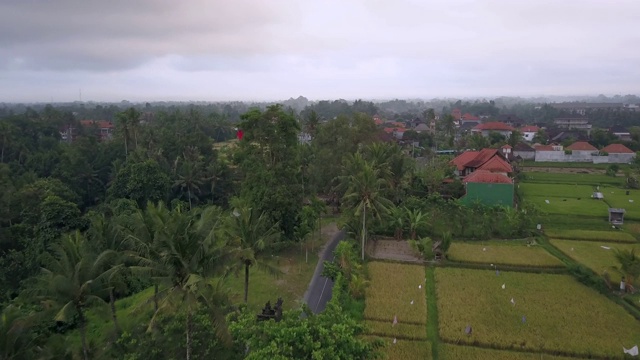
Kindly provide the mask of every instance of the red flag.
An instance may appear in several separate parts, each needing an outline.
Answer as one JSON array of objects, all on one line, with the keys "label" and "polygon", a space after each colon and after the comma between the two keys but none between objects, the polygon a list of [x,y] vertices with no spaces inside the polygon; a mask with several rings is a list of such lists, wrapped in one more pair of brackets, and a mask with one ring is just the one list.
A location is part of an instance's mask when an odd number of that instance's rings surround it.
[{"label": "red flag", "polygon": [[240,129],[238,129],[236,135],[238,139],[238,140],[242,140],[244,134],[242,130]]}]

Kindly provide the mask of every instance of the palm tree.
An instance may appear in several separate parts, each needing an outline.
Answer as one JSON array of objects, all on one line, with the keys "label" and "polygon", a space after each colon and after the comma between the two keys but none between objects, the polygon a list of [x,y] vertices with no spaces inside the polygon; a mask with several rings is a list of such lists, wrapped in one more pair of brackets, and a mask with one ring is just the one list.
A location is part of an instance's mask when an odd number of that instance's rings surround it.
[{"label": "palm tree", "polygon": [[635,281],[640,275],[640,256],[636,255],[635,249],[627,250],[621,250],[615,249],[614,255],[619,264],[617,267],[612,268],[626,278],[627,283],[632,286]]},{"label": "palm tree", "polygon": [[189,202],[189,209],[192,209],[192,199],[196,196],[193,194],[199,194],[201,191],[201,186],[203,186],[207,179],[204,173],[202,158],[198,153],[197,148],[186,149],[183,155],[183,160],[179,167],[180,158],[176,159],[174,166],[175,172],[177,176],[173,186],[179,188],[183,191],[186,190]]},{"label": "palm tree", "polygon": [[121,331],[119,326],[115,304],[116,298],[116,291],[123,291],[127,289],[122,275],[132,250],[123,225],[127,219],[124,217],[118,217],[108,218],[102,213],[89,213],[91,224],[86,236],[93,246],[98,251],[113,251],[114,255],[111,259],[111,263],[106,263],[105,266],[117,269],[111,273],[106,280],[109,293],[109,305],[114,326],[116,337],[120,335]]},{"label": "palm tree", "polygon": [[78,230],[75,233],[65,236],[57,243],[51,245],[51,252],[43,254],[45,266],[42,274],[38,279],[38,285],[35,290],[39,292],[40,297],[46,304],[59,310],[55,316],[56,321],[68,322],[75,313],[78,317],[84,360],[89,359],[86,337],[86,320],[85,309],[92,304],[105,304],[103,297],[108,289],[106,281],[116,269],[108,266],[116,252],[109,250],[98,253],[91,249],[85,238]]},{"label": "palm tree", "polygon": [[243,268],[245,273],[244,292],[244,302],[247,303],[248,299],[250,267],[255,266],[271,274],[276,275],[280,273],[279,269],[262,260],[260,256],[276,242],[280,238],[279,223],[271,224],[265,213],[261,213],[245,204],[240,199],[234,198],[232,202],[233,211],[232,215],[229,219],[226,229],[226,233],[231,243],[239,248],[238,257],[239,261],[238,265]]},{"label": "palm tree", "polygon": [[32,358],[35,357],[35,352],[40,349],[34,345],[35,336],[30,330],[32,319],[30,316],[24,316],[19,308],[13,305],[9,305],[4,309],[0,315],[0,359],[6,360]]},{"label": "palm tree", "polygon": [[129,143],[133,134],[135,145],[137,148],[137,137],[141,113],[131,106],[130,108],[120,113],[116,114],[116,118],[117,124],[116,128],[122,135],[124,141],[125,147],[125,155],[128,156],[129,147]]},{"label": "palm tree", "polygon": [[345,205],[354,207],[354,216],[362,216],[362,258],[364,261],[364,255],[366,236],[366,219],[367,211],[370,211],[373,217],[379,217],[389,212],[393,205],[391,201],[383,196],[383,191],[388,182],[384,178],[380,177],[379,171],[370,164],[365,161],[360,172],[352,174],[347,178],[348,187],[346,193],[343,198]]},{"label": "palm tree", "polygon": [[[228,271],[228,265],[235,255],[234,251],[227,246],[227,242],[217,235],[221,212],[219,208],[211,206],[203,210],[183,211],[180,207],[170,211],[160,204],[156,207],[151,206],[147,209],[148,215],[144,225],[140,225],[138,233],[148,238],[133,238],[139,246],[138,266],[133,267],[136,271],[150,274],[156,283],[165,287],[154,295],[154,301],[158,304],[148,328],[152,328],[158,315],[165,310],[181,307],[187,312],[185,330],[187,342],[186,351],[186,360],[191,358],[192,314],[198,306],[204,306],[209,310],[212,320],[218,331],[218,335],[224,340],[229,340],[224,323],[224,318],[219,308],[226,301],[221,285],[213,286],[211,278],[221,279]],[[150,229],[152,236],[144,233]]]}]

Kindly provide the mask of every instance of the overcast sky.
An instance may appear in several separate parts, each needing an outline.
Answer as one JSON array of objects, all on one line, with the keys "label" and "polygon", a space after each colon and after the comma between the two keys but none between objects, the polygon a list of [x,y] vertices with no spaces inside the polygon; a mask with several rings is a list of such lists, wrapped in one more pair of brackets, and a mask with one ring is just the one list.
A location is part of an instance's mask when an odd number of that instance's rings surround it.
[{"label": "overcast sky", "polygon": [[302,95],[312,99],[428,98],[450,96],[638,94],[640,90],[640,0],[446,0],[183,0],[0,0],[0,101],[71,101],[80,99],[100,101],[203,100],[277,100]]}]

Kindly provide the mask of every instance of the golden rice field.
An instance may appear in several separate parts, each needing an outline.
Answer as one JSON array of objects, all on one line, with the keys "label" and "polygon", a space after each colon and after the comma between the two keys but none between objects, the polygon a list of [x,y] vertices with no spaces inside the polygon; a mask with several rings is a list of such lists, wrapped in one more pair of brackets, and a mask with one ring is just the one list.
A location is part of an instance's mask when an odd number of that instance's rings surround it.
[{"label": "golden rice field", "polygon": [[542,247],[535,245],[528,246],[524,241],[494,241],[479,244],[477,243],[464,243],[456,242],[451,245],[446,257],[452,261],[472,263],[493,264],[538,267],[562,267],[563,263],[557,258],[549,253]]},{"label": "golden rice field", "polygon": [[432,359],[432,350],[430,342],[424,341],[406,340],[396,339],[395,345],[393,342],[394,338],[383,338],[375,336],[370,336],[368,335],[363,337],[369,340],[380,339],[384,341],[384,347],[380,350],[386,355],[385,359],[392,360],[428,360]]},{"label": "golden rice field", "polygon": [[427,319],[425,283],[425,268],[419,265],[414,265],[380,262],[372,262],[367,265],[370,282],[366,292],[364,316],[366,319],[391,323],[395,315],[400,323],[425,324]]},{"label": "golden rice field", "polygon": [[412,340],[426,340],[426,325],[422,324],[408,324],[399,322],[394,326],[392,321],[385,321],[385,322],[374,320],[366,320],[365,323],[367,327],[367,334],[385,337]]},{"label": "golden rice field", "polygon": [[549,242],[574,260],[590,268],[597,273],[602,275],[606,271],[609,275],[614,286],[621,281],[621,275],[611,268],[618,265],[614,254],[614,249],[623,250],[630,250],[635,249],[636,253],[640,254],[640,244],[629,244],[587,241],[561,240],[553,239]]},{"label": "golden rice field", "polygon": [[586,240],[590,241],[613,242],[637,243],[636,239],[631,234],[617,230],[618,231],[580,230],[545,230],[545,234],[550,238],[574,240]]},{"label": "golden rice field", "polygon": [[[498,277],[494,271],[450,268],[437,268],[435,272],[438,303],[440,337],[446,342],[462,344],[482,344],[499,348],[529,350],[533,352],[542,350],[559,352],[576,356],[621,357],[623,346],[628,348],[640,343],[640,323],[622,308],[594,290],[580,284],[569,275],[535,274],[502,271]],[[468,324],[472,327],[472,335],[464,333]]]},{"label": "golden rice field", "polygon": [[445,344],[441,344],[439,350],[439,359],[444,360],[456,360],[460,359],[475,360],[575,360],[575,357],[569,358],[537,353],[531,353],[488,349],[476,347]]}]

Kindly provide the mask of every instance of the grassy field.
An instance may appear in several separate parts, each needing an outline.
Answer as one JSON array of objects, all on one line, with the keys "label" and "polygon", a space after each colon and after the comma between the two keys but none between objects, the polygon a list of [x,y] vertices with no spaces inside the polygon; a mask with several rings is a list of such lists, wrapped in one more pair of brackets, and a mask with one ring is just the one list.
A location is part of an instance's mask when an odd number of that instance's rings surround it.
[{"label": "grassy field", "polygon": [[393,343],[394,338],[382,338],[374,336],[367,336],[364,337],[371,340],[376,339],[381,339],[384,341],[385,345],[382,351],[386,356],[386,359],[391,360],[428,360],[432,359],[432,355],[431,344],[426,341],[420,341],[396,339],[396,344]]},{"label": "grassy field", "polygon": [[522,182],[531,183],[554,184],[587,185],[590,186],[601,186],[601,188],[606,186],[613,187],[619,187],[623,186],[625,182],[625,178],[621,176],[613,177],[602,174],[588,174],[566,173],[533,172],[532,172],[525,172],[525,180]]},{"label": "grassy field", "polygon": [[[249,307],[256,311],[262,308],[267,301],[275,302],[279,296],[284,300],[283,308],[288,309],[300,307],[300,301],[304,295],[314,271],[319,257],[309,249],[308,262],[305,262],[305,253],[303,249],[295,248],[279,254],[278,259],[270,262],[279,268],[282,274],[276,277],[257,268],[251,268],[250,273],[248,303]],[[232,276],[229,282],[229,289],[232,302],[239,303],[243,301],[244,291],[244,271],[236,276]]]},{"label": "grassy field", "polygon": [[381,262],[372,262],[367,265],[370,281],[366,294],[364,317],[369,320],[377,320],[391,324],[395,315],[399,323],[426,324],[426,316],[425,269],[419,265],[411,265]]},{"label": "grassy field", "polygon": [[[640,253],[640,244],[629,244],[602,242],[588,241],[559,240],[553,239],[550,242],[568,256],[574,260],[590,268],[598,274],[602,274],[606,271],[610,276],[613,287],[621,281],[621,275],[610,268],[618,265],[614,255],[614,249],[623,250],[627,250],[636,249],[636,253]],[[609,250],[602,248],[602,246],[610,248]]]},{"label": "grassy field", "polygon": [[[640,190],[612,189],[607,189],[606,193],[603,193],[605,202],[608,203],[610,207],[617,208],[625,208],[625,220],[640,220]],[[625,195],[627,191],[629,191],[629,195]]]},{"label": "grassy field", "polygon": [[600,216],[592,216],[588,217],[584,216],[579,216],[564,214],[561,216],[554,214],[544,214],[540,216],[539,221],[542,225],[545,232],[549,230],[573,230],[575,229],[601,231],[612,231],[611,225],[608,221],[608,215]]},{"label": "grassy field", "polygon": [[484,242],[480,244],[476,243],[467,243],[455,242],[451,245],[447,255],[449,260],[461,262],[491,264],[514,265],[518,265],[538,267],[562,267],[563,263],[544,249],[536,245],[528,246],[525,241],[517,240],[512,240],[508,241],[496,241]]},{"label": "grassy field", "polygon": [[[441,337],[446,342],[464,344],[479,344],[496,348],[560,352],[564,355],[607,357],[619,358],[623,346],[629,347],[640,343],[640,323],[622,308],[595,291],[580,284],[569,275],[531,274],[512,272],[503,272],[497,277],[494,271],[445,268],[438,268],[435,272]],[[474,329],[471,335],[465,334],[465,329],[469,324]],[[505,289],[500,288],[504,283]]]},{"label": "grassy field", "polygon": [[367,327],[367,333],[371,335],[392,338],[396,338],[408,340],[426,340],[426,329],[424,324],[410,324],[399,322],[394,326],[392,321],[388,321],[366,320],[365,323]]},{"label": "grassy field", "polygon": [[535,360],[570,360],[575,358],[562,357],[537,353],[529,353],[499,350],[488,349],[469,346],[463,346],[447,344],[440,345],[439,359],[444,360],[472,359],[475,360]]},{"label": "grassy field", "polygon": [[605,231],[583,230],[577,230],[545,230],[545,234],[550,238],[574,240],[601,241],[610,242],[633,243],[637,242],[635,238],[631,234],[617,230]]},{"label": "grassy field", "polygon": [[524,196],[537,196],[549,198],[574,198],[589,199],[593,193],[593,186],[585,185],[550,184],[530,183],[521,183],[517,185]]},{"label": "grassy field", "polygon": [[[595,200],[588,197],[583,197],[579,200],[568,196],[563,198],[544,196],[525,196],[525,202],[535,205],[539,210],[546,214],[561,215],[570,214],[576,216],[599,217],[604,219],[608,219],[608,210],[609,206],[604,202],[600,200]],[[548,205],[546,202],[548,200]]]}]

